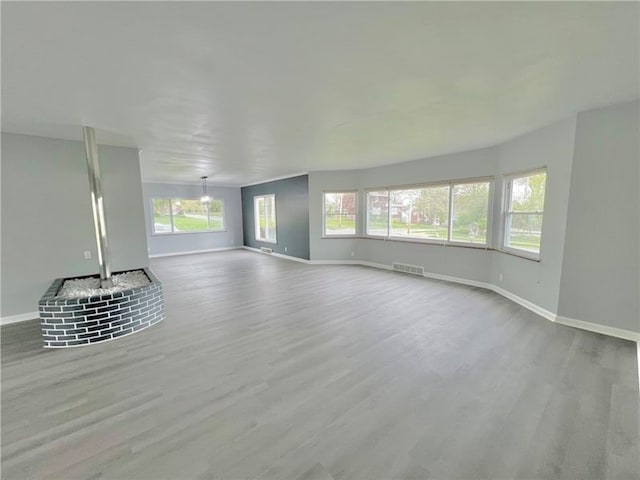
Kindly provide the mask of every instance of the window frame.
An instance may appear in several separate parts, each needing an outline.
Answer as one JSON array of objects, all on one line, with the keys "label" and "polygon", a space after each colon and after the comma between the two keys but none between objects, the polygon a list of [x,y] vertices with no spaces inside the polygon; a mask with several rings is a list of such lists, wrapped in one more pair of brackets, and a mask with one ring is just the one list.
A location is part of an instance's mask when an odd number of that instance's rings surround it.
[{"label": "window frame", "polygon": [[[358,190],[322,190],[322,238],[334,239],[335,238],[357,238],[359,231],[359,199]],[[328,234],[326,228],[326,220],[327,216],[326,207],[326,195],[329,194],[348,194],[346,193],[355,195],[354,233],[344,234]]]},{"label": "window frame", "polygon": [[[364,190],[365,200],[364,236],[365,238],[388,239],[389,237],[390,226],[389,219],[389,208],[390,190],[386,187],[378,187],[376,188],[368,188]],[[382,192],[387,191],[387,235],[377,235],[368,233],[369,221],[369,194],[373,192]]]},{"label": "window frame", "polygon": [[[415,184],[374,187],[369,187],[364,190],[365,198],[364,238],[381,239],[385,240],[446,246],[460,246],[487,250],[491,248],[493,217],[493,194],[495,186],[495,176],[489,176],[477,177]],[[411,237],[392,235],[391,230],[391,210],[390,206],[391,192],[401,190],[444,187],[449,187],[448,198],[448,219],[447,238],[442,240],[430,238]],[[453,191],[455,186],[470,183],[489,183],[487,210],[487,231],[485,243],[475,243],[451,240],[453,224],[452,218],[453,206]],[[369,217],[369,193],[374,192],[384,192],[388,192],[387,225],[387,235],[375,235],[368,233]]]},{"label": "window frame", "polygon": [[[164,197],[160,196],[154,196],[149,199],[150,207],[151,233],[152,236],[159,236],[174,235],[220,233],[227,231],[226,216],[226,203],[224,198],[211,197],[211,201],[220,201],[222,205],[222,228],[218,229],[197,230],[183,231],[175,231],[173,207],[175,201],[180,201],[184,200],[191,201],[200,201],[200,198],[175,197],[169,196]],[[154,200],[169,200],[169,214],[171,231],[163,232],[156,232],[155,227],[155,220]],[[209,209],[210,203],[207,203],[207,219],[209,226],[211,222],[211,213]]]},{"label": "window frame", "polygon": [[[277,244],[277,219],[276,196],[274,192],[269,194],[262,194],[253,196],[254,234],[254,238],[256,242],[259,242],[273,244]],[[259,218],[257,204],[258,199],[272,197],[273,199],[273,203],[274,231],[274,240],[259,238]],[[265,222],[267,221],[266,210],[265,212]]]},{"label": "window frame", "polygon": [[391,198],[391,192],[406,190],[448,187],[449,191],[447,195],[448,213],[448,220],[450,220],[451,202],[451,187],[449,182],[435,182],[433,183],[407,186],[396,186],[388,188],[389,196],[388,221],[388,234],[385,238],[396,241],[407,241],[441,245],[446,245],[450,236],[450,224],[447,228],[447,238],[442,240],[433,238],[426,238],[405,236],[393,235],[391,229],[392,225],[391,216],[391,206],[390,202]]},{"label": "window frame", "polygon": [[[493,206],[493,197],[495,185],[495,177],[481,177],[481,178],[458,180],[452,181],[450,187],[449,220],[449,235],[447,244],[476,248],[489,249],[492,244]],[[453,230],[454,196],[454,188],[456,185],[473,184],[478,184],[481,183],[488,183],[487,215],[486,240],[484,243],[475,243],[451,239]]]},{"label": "window frame", "polygon": [[[541,261],[542,257],[542,235],[544,230],[545,208],[547,200],[547,185],[548,175],[547,166],[507,174],[503,176],[503,202],[501,228],[501,242],[499,246],[500,251],[516,256],[536,261]],[[520,214],[541,215],[542,219],[540,237],[540,247],[538,253],[527,250],[507,245],[507,237],[510,231],[508,227],[510,215],[514,213],[511,209],[512,197],[512,183],[514,179],[522,178],[536,175],[541,173],[545,173],[545,193],[542,211],[530,212],[514,212]]]}]

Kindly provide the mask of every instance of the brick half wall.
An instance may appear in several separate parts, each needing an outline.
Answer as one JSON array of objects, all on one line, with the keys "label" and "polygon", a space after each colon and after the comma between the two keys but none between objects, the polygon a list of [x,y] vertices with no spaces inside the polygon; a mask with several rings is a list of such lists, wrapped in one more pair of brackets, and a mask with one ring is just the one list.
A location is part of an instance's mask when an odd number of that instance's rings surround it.
[{"label": "brick half wall", "polygon": [[152,283],[145,286],[104,295],[81,298],[67,299],[54,298],[66,279],[60,278],[55,280],[39,302],[39,312],[44,348],[68,348],[102,342],[132,334],[156,324],[164,319],[164,302],[162,284],[148,268],[142,268]]}]

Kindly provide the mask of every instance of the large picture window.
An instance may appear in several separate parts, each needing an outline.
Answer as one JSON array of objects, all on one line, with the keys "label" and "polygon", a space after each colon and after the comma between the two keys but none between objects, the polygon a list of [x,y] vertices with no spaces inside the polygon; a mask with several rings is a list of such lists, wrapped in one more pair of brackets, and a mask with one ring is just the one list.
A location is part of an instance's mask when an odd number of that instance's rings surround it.
[{"label": "large picture window", "polygon": [[506,202],[504,228],[504,238],[503,247],[507,250],[514,250],[539,259],[541,242],[546,182],[546,170],[540,170],[506,178]]},{"label": "large picture window", "polygon": [[208,203],[203,203],[199,200],[179,198],[152,198],[153,220],[153,234],[190,233],[224,231],[225,227],[224,201],[220,199],[213,199]]},{"label": "large picture window", "polygon": [[327,237],[352,236],[356,236],[357,214],[357,192],[352,191],[346,192],[324,192],[323,197],[323,235]]},{"label": "large picture window", "polygon": [[475,182],[454,184],[452,191],[451,237],[452,242],[487,244],[487,235],[489,202],[490,182],[482,181],[484,182]]},{"label": "large picture window", "polygon": [[400,237],[439,240],[446,240],[448,235],[449,209],[449,184],[407,189],[390,190],[390,237]]},{"label": "large picture window", "polygon": [[276,208],[275,197],[274,193],[269,195],[254,196],[254,209],[255,237],[256,241],[259,241],[271,243],[277,243],[276,228]]},{"label": "large picture window", "polygon": [[487,180],[452,182],[440,184],[371,191],[367,192],[367,208],[366,235],[400,239],[414,239],[440,243],[462,243],[486,245],[487,239],[489,200],[491,182]]}]

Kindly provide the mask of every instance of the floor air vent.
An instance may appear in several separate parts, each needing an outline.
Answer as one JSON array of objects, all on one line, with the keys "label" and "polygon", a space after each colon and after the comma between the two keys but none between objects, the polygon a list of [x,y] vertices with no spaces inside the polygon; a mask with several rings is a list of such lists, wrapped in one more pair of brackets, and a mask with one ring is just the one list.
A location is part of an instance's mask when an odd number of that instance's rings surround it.
[{"label": "floor air vent", "polygon": [[260,251],[263,253],[271,254],[274,251],[270,248],[264,247],[260,247]]},{"label": "floor air vent", "polygon": [[393,262],[393,270],[396,271],[406,273],[423,276],[424,274],[424,268],[420,266],[408,265],[410,264],[397,263]]}]

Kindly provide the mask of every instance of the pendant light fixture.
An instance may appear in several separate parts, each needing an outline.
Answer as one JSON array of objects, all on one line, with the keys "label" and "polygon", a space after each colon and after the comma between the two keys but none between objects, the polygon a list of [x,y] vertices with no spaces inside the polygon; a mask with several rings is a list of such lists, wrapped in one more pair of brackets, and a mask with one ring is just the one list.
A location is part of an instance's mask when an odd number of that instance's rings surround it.
[{"label": "pendant light fixture", "polygon": [[202,192],[201,203],[203,203],[207,204],[211,202],[211,198],[208,194],[207,189],[207,176],[204,176],[200,177],[202,181]]}]

